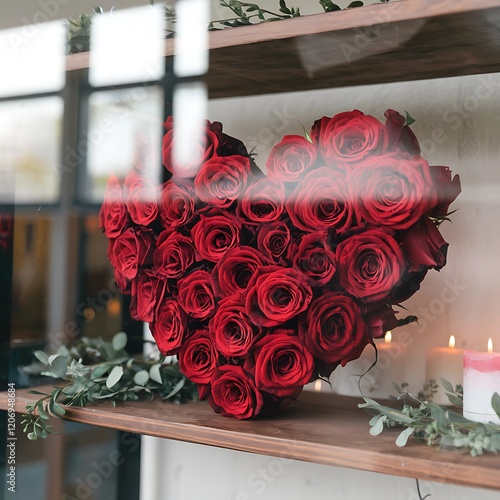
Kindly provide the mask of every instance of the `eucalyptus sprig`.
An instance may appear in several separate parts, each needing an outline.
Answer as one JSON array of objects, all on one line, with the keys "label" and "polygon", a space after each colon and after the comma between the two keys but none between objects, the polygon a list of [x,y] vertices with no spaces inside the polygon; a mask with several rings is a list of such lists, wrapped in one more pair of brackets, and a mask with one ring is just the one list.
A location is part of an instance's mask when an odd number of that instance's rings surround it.
[{"label": "eucalyptus sprig", "polygon": [[157,394],[161,399],[179,403],[196,399],[197,395],[196,385],[189,381],[180,371],[177,362],[166,363],[162,356],[136,358],[125,351],[128,339],[124,332],[120,332],[109,342],[99,339],[82,338],[78,343],[69,349],[64,346],[60,346],[57,353],[48,356],[43,350],[34,352],[39,363],[29,368],[31,373],[35,372],[65,381],[58,385],[49,394],[34,390],[28,392],[42,397],[34,403],[26,405],[27,412],[22,421],[24,431],[29,439],[34,440],[47,437],[54,429],[49,423],[50,417],[61,418],[65,413],[64,406],[84,406],[89,403],[107,399],[114,407],[118,401],[135,401],[141,399],[152,399]]},{"label": "eucalyptus sprig", "polygon": [[[401,410],[382,405],[372,399],[364,398],[365,403],[358,405],[363,408],[373,417],[370,421],[370,434],[375,436],[383,432],[384,428],[404,427],[403,431],[397,437],[396,444],[401,447],[406,445],[408,438],[412,435],[431,446],[437,446],[441,449],[456,449],[469,452],[472,456],[481,455],[485,452],[500,453],[500,425],[474,422],[447,407],[440,406],[427,399],[420,399],[422,393],[417,397],[395,384],[395,388],[399,394],[397,399],[403,401],[403,406]],[[454,387],[446,379],[440,379],[451,403],[457,406],[463,406],[463,391],[461,386]],[[494,393],[491,405],[500,418],[500,394]],[[435,381],[431,380],[423,394],[435,391]]]}]

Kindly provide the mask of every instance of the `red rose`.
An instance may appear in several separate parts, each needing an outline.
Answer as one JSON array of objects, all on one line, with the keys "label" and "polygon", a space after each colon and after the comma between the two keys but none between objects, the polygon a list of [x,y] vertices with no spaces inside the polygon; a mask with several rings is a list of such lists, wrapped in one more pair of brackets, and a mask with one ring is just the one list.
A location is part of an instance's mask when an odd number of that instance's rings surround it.
[{"label": "red rose", "polygon": [[[113,268],[113,274],[115,283],[119,289],[121,293],[127,295],[131,295],[132,291],[132,282],[129,280],[120,272],[115,268]],[[111,247],[111,239],[110,241],[110,245]],[[108,252],[109,255],[109,249]]]},{"label": "red rose", "polygon": [[278,221],[277,222],[266,224],[259,228],[257,239],[257,246],[260,252],[271,260],[279,262],[281,257],[285,252],[288,249],[291,238],[290,230],[284,222]]},{"label": "red rose", "polygon": [[156,305],[161,302],[166,288],[166,281],[160,277],[156,276],[151,270],[144,270],[132,281],[132,298],[130,308],[131,316],[134,320],[146,322],[150,323],[154,321]]},{"label": "red rose", "polygon": [[314,165],[317,155],[316,147],[304,137],[296,135],[286,135],[279,144],[273,147],[266,163],[267,175],[269,179],[287,182],[294,182],[300,180],[307,171]]},{"label": "red rose", "polygon": [[369,311],[364,314],[364,315],[370,338],[383,338],[386,332],[395,328],[399,325],[398,319],[396,318],[396,314],[392,307],[386,304],[376,305]]},{"label": "red rose", "polygon": [[230,156],[235,155],[248,156],[247,150],[243,142],[233,137],[226,134],[222,131],[223,127],[222,123],[216,121],[211,123],[208,121],[208,127],[216,136],[218,141],[218,145],[216,149],[217,156]]},{"label": "red rose", "polygon": [[259,333],[259,329],[254,326],[246,313],[246,310],[240,296],[231,296],[220,302],[219,307],[215,315],[210,321],[209,326],[209,330],[214,339],[215,345],[219,352],[228,357],[243,357],[248,355],[255,338]]},{"label": "red rose", "polygon": [[207,271],[197,270],[186,276],[180,280],[178,285],[179,303],[187,314],[195,319],[204,320],[210,317],[215,313],[216,305],[211,279],[211,275]]},{"label": "red rose", "polygon": [[157,241],[157,247],[154,253],[154,264],[158,273],[169,278],[177,279],[184,275],[185,271],[192,265],[195,259],[195,250],[189,238],[175,231],[171,232],[163,231],[160,235]]},{"label": "red rose", "polygon": [[285,193],[284,188],[282,183],[272,183],[267,179],[263,178],[249,187],[246,191],[239,204],[239,208],[243,214],[247,217],[249,221],[256,223],[266,223],[274,221],[280,218],[284,211]]},{"label": "red rose", "polygon": [[402,248],[405,256],[410,262],[409,272],[419,271],[423,268],[428,268],[441,269],[446,263],[447,251],[449,244],[444,240],[435,224],[426,216],[417,223],[402,233]]},{"label": "red rose", "polygon": [[461,192],[460,176],[456,175],[452,179],[449,167],[443,166],[431,166],[430,170],[433,181],[437,191],[437,204],[432,209],[431,215],[434,217],[444,217],[448,214],[449,206]]},{"label": "red rose", "polygon": [[309,172],[306,176],[297,186],[286,205],[289,216],[296,227],[304,231],[311,232],[319,230],[332,229],[341,232],[352,227],[355,223],[354,214],[351,204],[348,185],[346,181],[345,174],[326,167],[322,167]]},{"label": "red rose", "polygon": [[195,248],[201,258],[212,262],[216,262],[220,260],[228,250],[238,245],[240,240],[240,236],[241,222],[236,218],[226,214],[213,212],[201,216],[201,220],[192,228],[192,236]]},{"label": "red rose", "polygon": [[159,210],[161,219],[164,227],[168,230],[185,225],[190,219],[194,211],[194,188],[188,181],[180,183],[178,182],[169,181],[165,184],[161,194]]},{"label": "red rose", "polygon": [[312,299],[312,290],[303,275],[294,269],[275,266],[265,266],[257,271],[249,285],[246,300],[247,314],[255,324],[265,326],[276,326],[282,324],[306,310]]},{"label": "red rose", "polygon": [[127,208],[131,218],[136,224],[147,226],[155,220],[158,214],[158,207],[157,203],[158,197],[157,187],[150,181],[133,172],[127,176],[125,183],[125,187],[127,195]]},{"label": "red rose", "polygon": [[218,354],[213,343],[212,339],[210,339],[207,331],[201,330],[188,337],[184,342],[178,356],[180,370],[185,376],[195,383],[200,384],[209,384],[217,363]]},{"label": "red rose", "polygon": [[215,289],[218,296],[224,297],[244,292],[257,269],[268,263],[255,248],[246,247],[239,247],[229,250],[224,256],[216,265],[213,271],[213,276],[215,284]]},{"label": "red rose", "polygon": [[248,181],[250,172],[250,162],[248,158],[243,156],[235,155],[234,156],[220,157],[215,156],[205,162],[202,166],[194,181],[194,186],[198,197],[204,202],[218,208],[227,208],[237,199],[244,190]]},{"label": "red rose", "polygon": [[299,336],[307,349],[317,358],[330,366],[330,374],[334,364],[341,363],[343,367],[348,361],[358,358],[368,342],[366,326],[359,306],[354,300],[347,296],[337,292],[328,292],[312,302],[307,312],[305,319],[299,322]]},{"label": "red rose", "polygon": [[208,400],[214,411],[225,416],[231,416],[240,419],[245,419],[255,417],[260,413],[263,403],[263,398],[261,393],[256,387],[252,378],[246,374],[241,366],[229,365],[225,365],[215,369],[212,379],[211,388],[212,392]]},{"label": "red rose", "polygon": [[318,231],[318,232],[307,234],[302,237],[298,246],[294,246],[289,258],[293,261],[294,267],[303,273],[312,286],[323,286],[330,282],[336,271],[336,258],[326,241],[327,235],[326,231]]},{"label": "red rose", "polygon": [[331,118],[324,117],[316,121],[312,127],[311,136],[313,143],[318,147],[323,158],[331,166],[348,163],[357,163],[370,156],[379,154],[385,142],[385,128],[379,120],[358,110],[340,113]]},{"label": "red rose", "polygon": [[113,267],[128,280],[132,280],[137,275],[139,267],[151,264],[152,253],[154,246],[152,239],[152,231],[148,230],[131,227],[122,233],[119,237],[114,240],[110,240],[108,248],[108,256]]},{"label": "red rose", "polygon": [[386,118],[385,128],[386,130],[386,142],[385,149],[389,152],[395,152],[397,151],[408,154],[414,158],[420,156],[420,147],[417,138],[409,126],[405,125],[406,121],[406,118],[396,111],[389,108],[384,114]]},{"label": "red rose", "polygon": [[113,174],[108,180],[104,196],[104,200],[99,213],[100,227],[104,234],[109,238],[117,238],[128,226],[130,221],[126,207],[123,198],[122,188],[117,178]]},{"label": "red rose", "polygon": [[151,331],[160,351],[164,355],[169,355],[176,354],[182,345],[186,330],[187,318],[184,312],[177,301],[172,298],[166,298],[160,302],[156,312],[156,316],[150,327]]},{"label": "red rose", "polygon": [[423,159],[412,160],[390,155],[371,158],[351,172],[349,179],[361,217],[369,223],[375,225],[387,226],[396,229],[407,229],[419,220],[428,210],[436,205],[436,195],[428,163]]},{"label": "red rose", "polygon": [[303,345],[298,337],[289,335],[285,333],[276,333],[265,336],[255,344],[255,381],[258,389],[280,397],[287,397],[295,395],[296,391],[311,380],[314,368],[314,360],[312,355]]},{"label": "red rose", "polygon": [[405,269],[404,256],[398,244],[391,234],[382,229],[376,228],[352,236],[340,243],[336,250],[338,266],[339,282],[343,289],[352,295],[368,302],[382,301],[391,293],[392,289],[398,285]]}]

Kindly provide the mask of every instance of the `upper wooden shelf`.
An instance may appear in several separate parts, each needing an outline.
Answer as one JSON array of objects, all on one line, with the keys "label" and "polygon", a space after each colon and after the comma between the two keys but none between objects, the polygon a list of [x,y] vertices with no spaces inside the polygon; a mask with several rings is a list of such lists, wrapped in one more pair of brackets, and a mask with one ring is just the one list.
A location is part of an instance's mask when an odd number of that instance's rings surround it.
[{"label": "upper wooden shelf", "polygon": [[[381,83],[496,72],[500,70],[500,0],[402,0],[341,11],[212,32],[209,37],[210,69],[205,78],[211,98],[216,98]],[[67,71],[88,67],[89,56],[85,53],[67,56]],[[165,55],[171,57],[174,51],[174,40],[166,40]]]},{"label": "upper wooden shelf", "polygon": [[[369,435],[369,416],[357,407],[358,399],[304,392],[299,399],[279,417],[252,421],[240,421],[216,415],[206,403],[191,403],[183,405],[176,405],[158,400],[122,403],[115,409],[108,402],[83,408],[67,407],[66,420],[153,436],[267,455],[427,480],[446,482],[468,486],[500,489],[500,456],[489,455],[475,458],[457,452],[442,452],[411,439],[405,448],[399,448],[394,444],[399,430],[386,430],[382,435],[375,437]],[[16,396],[16,411],[25,412],[25,402],[33,402],[36,396],[28,394],[26,390],[18,390]],[[0,409],[7,409],[7,393],[0,393]],[[51,391],[50,387],[36,387],[42,391]]]}]

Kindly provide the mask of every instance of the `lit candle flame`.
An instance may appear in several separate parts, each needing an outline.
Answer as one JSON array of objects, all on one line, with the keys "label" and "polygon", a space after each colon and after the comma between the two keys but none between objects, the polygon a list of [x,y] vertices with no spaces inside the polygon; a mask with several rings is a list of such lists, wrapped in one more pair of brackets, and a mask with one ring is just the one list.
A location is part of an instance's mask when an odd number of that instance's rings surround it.
[{"label": "lit candle flame", "polygon": [[493,353],[493,347],[492,340],[493,339],[489,338],[488,343],[488,353]]},{"label": "lit candle flame", "polygon": [[454,349],[455,347],[455,343],[456,343],[454,335],[451,335],[449,341],[449,347],[450,349]]},{"label": "lit candle flame", "polygon": [[384,343],[388,344],[392,342],[392,333],[391,331],[387,331],[385,335]]},{"label": "lit candle flame", "polygon": [[314,390],[318,392],[322,390],[321,389],[322,384],[320,379],[316,380],[316,381],[314,385]]}]

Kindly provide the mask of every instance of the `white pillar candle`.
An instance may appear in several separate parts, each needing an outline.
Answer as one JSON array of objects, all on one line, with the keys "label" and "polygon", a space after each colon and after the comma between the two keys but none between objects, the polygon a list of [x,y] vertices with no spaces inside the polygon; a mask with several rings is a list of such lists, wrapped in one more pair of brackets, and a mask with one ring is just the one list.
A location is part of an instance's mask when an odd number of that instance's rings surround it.
[{"label": "white pillar candle", "polygon": [[[325,392],[330,393],[333,391],[332,387],[329,383],[324,380],[320,379],[318,379],[304,386],[304,391]],[[330,384],[332,380],[334,375],[334,374],[330,377]]]},{"label": "white pillar candle", "polygon": [[358,359],[349,362],[343,367],[339,366],[334,373],[333,388],[336,393],[349,396],[364,396],[372,398],[388,398],[395,393],[393,382],[399,385],[405,381],[404,358],[404,349],[401,344],[392,341],[392,333],[388,331],[384,340],[375,340],[378,353],[377,364],[360,379],[361,375],[365,373],[375,361],[375,349],[369,344]]},{"label": "white pillar candle", "polygon": [[443,378],[449,381],[454,387],[458,384],[462,385],[463,381],[463,350],[455,348],[455,338],[452,334],[449,341],[449,347],[436,348],[432,348],[427,351],[426,370],[426,382],[432,379],[438,383],[439,387],[438,391],[433,397],[432,401],[437,404],[442,405],[451,405],[449,400],[443,387],[440,379]]},{"label": "white pillar candle", "polygon": [[464,417],[477,422],[500,424],[500,419],[492,407],[492,397],[495,392],[500,393],[500,353],[493,353],[492,341],[489,338],[488,347],[488,352],[465,351],[464,358]]}]

